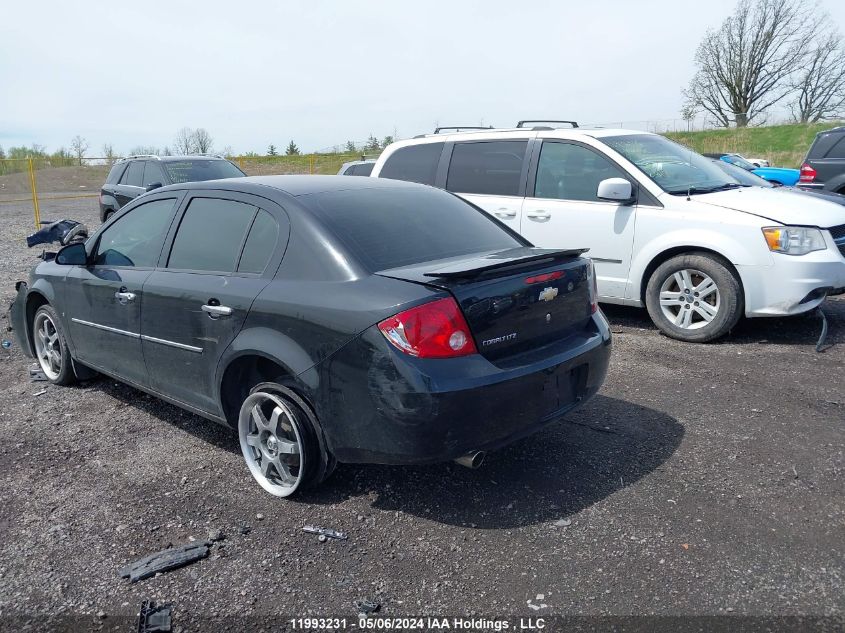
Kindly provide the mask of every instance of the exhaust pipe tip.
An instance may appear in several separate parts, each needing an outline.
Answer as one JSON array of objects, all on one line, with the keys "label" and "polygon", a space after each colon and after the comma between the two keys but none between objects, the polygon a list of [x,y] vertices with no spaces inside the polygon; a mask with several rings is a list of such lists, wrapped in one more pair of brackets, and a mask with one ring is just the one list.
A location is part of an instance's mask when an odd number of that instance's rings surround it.
[{"label": "exhaust pipe tip", "polygon": [[485,451],[472,451],[464,455],[455,459],[455,463],[471,469],[476,469],[481,466],[486,456]]}]

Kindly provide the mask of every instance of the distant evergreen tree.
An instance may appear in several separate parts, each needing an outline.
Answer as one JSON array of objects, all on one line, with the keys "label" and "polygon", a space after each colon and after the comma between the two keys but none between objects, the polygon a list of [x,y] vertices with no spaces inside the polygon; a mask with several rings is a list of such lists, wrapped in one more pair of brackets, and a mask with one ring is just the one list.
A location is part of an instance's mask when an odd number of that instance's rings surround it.
[{"label": "distant evergreen tree", "polygon": [[267,151],[267,155],[270,156],[276,156],[279,154],[278,153],[274,144],[270,144]]},{"label": "distant evergreen tree", "polygon": [[300,151],[298,147],[292,139],[286,149],[286,155],[299,155]]},{"label": "distant evergreen tree", "polygon": [[381,143],[381,148],[386,148],[386,147],[394,142],[394,137],[391,135],[387,135],[389,136],[385,136]]},{"label": "distant evergreen tree", "polygon": [[381,147],[378,139],[371,133],[364,148],[364,151],[374,153],[380,151]]},{"label": "distant evergreen tree", "polygon": [[356,144],[351,140],[346,142],[346,147],[345,145],[346,152],[353,153],[357,151]]}]

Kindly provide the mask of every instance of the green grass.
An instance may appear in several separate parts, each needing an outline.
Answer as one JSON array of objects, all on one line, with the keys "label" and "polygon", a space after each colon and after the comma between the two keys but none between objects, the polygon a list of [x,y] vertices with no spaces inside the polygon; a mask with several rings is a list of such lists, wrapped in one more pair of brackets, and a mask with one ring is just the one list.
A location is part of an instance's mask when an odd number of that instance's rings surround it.
[{"label": "green grass", "polygon": [[769,160],[772,166],[798,168],[817,133],[843,124],[841,122],[827,122],[815,124],[798,124],[761,127],[737,128],[689,132],[666,133],[666,136],[687,146],[700,153],[714,153],[719,152],[738,153],[748,157],[763,158]]}]

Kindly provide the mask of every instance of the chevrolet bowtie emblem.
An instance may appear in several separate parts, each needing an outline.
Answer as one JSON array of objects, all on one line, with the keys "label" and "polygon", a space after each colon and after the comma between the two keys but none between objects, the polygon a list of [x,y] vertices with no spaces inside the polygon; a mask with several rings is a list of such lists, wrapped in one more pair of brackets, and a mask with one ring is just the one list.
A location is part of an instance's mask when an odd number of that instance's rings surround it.
[{"label": "chevrolet bowtie emblem", "polygon": [[539,300],[548,302],[552,300],[557,296],[559,292],[557,288],[553,287],[547,287],[540,292],[539,296]]}]

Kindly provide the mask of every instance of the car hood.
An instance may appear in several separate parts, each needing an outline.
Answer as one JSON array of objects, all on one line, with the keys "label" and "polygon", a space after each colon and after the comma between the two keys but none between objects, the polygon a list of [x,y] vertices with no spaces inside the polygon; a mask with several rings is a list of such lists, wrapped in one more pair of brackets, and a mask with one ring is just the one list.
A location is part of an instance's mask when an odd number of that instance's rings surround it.
[{"label": "car hood", "polygon": [[760,175],[778,176],[779,175],[787,177],[800,177],[800,170],[789,168],[765,167],[760,167],[753,170],[753,173]]},{"label": "car hood", "polygon": [[820,198],[805,195],[779,188],[745,187],[742,188],[692,196],[694,200],[709,205],[746,213],[787,225],[795,225],[816,226],[826,228],[845,224],[845,206]]}]

